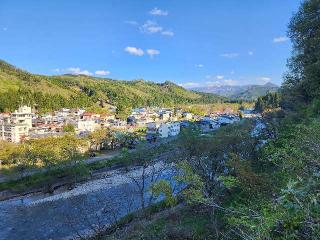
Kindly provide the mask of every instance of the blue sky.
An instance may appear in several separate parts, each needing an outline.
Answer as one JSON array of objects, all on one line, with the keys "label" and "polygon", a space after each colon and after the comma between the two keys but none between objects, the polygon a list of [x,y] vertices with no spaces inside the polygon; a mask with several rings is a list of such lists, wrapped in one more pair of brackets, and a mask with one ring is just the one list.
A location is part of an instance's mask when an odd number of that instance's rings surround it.
[{"label": "blue sky", "polygon": [[70,73],[77,73],[128,80],[141,78],[158,82],[169,80],[187,87],[208,86],[214,85],[263,84],[269,81],[280,85],[286,66],[286,61],[291,52],[291,43],[286,37],[287,26],[292,15],[299,7],[300,0],[197,0],[98,0],[84,1],[76,0],[1,0],[0,15],[0,58],[31,72],[48,75]]}]

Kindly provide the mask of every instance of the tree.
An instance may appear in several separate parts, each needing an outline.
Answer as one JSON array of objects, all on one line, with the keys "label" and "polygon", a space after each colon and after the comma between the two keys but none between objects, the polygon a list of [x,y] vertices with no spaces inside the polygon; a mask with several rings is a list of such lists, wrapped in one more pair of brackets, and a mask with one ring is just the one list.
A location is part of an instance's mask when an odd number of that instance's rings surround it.
[{"label": "tree", "polygon": [[19,151],[19,146],[20,145],[5,141],[0,141],[0,162],[4,164],[13,164],[14,162],[13,155]]},{"label": "tree", "polygon": [[119,118],[123,120],[127,120],[127,118],[131,113],[131,109],[127,104],[123,103],[119,104],[117,106],[116,114],[117,118]]},{"label": "tree", "polygon": [[74,125],[70,124],[67,124],[63,126],[63,131],[69,133],[75,133],[75,129]]},{"label": "tree", "polygon": [[111,140],[111,136],[110,131],[109,129],[99,129],[89,134],[88,138],[90,142],[90,149],[94,150],[95,151],[106,148]]},{"label": "tree", "polygon": [[285,79],[285,81],[282,87],[282,91],[285,96],[282,103],[283,107],[290,109],[294,109],[298,107],[303,103],[310,103],[315,98],[320,97],[320,83],[319,79],[320,75],[320,47],[319,43],[320,35],[320,17],[319,19],[320,4],[319,0],[305,0],[302,4],[299,10],[293,17],[290,23],[288,34],[293,44],[293,55],[290,60],[288,65],[289,67],[289,71]]},{"label": "tree", "polygon": [[255,106],[255,111],[262,113],[263,112],[267,110],[269,110],[276,109],[280,107],[280,103],[281,99],[280,93],[274,92],[276,93],[268,93],[264,96],[258,98],[256,103]]}]

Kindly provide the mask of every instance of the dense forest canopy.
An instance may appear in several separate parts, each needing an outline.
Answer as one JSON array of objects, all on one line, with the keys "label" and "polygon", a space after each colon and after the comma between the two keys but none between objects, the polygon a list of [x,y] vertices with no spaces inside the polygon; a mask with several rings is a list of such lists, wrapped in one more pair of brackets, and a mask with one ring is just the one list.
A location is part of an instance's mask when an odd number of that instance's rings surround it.
[{"label": "dense forest canopy", "polygon": [[142,80],[125,81],[97,78],[81,75],[44,76],[32,74],[21,70],[3,61],[0,61],[0,111],[13,111],[20,103],[30,104],[38,107],[39,110],[43,112],[57,109],[63,107],[93,107],[91,106],[103,107],[107,104],[112,104],[125,111],[134,107],[149,106],[173,106],[179,104],[213,103],[227,101],[227,98],[221,97],[211,94],[201,93],[187,90],[171,82],[155,83]]},{"label": "dense forest canopy", "polygon": [[282,92],[285,97],[283,99],[283,107],[289,109],[297,109],[302,105],[309,104],[319,99],[320,95],[320,43],[319,45],[320,37],[320,15],[319,11],[320,5],[320,0],[309,0],[303,2],[299,10],[292,19],[289,25],[288,35],[293,43],[293,54],[288,64],[289,70],[286,75],[284,83],[282,87]]}]

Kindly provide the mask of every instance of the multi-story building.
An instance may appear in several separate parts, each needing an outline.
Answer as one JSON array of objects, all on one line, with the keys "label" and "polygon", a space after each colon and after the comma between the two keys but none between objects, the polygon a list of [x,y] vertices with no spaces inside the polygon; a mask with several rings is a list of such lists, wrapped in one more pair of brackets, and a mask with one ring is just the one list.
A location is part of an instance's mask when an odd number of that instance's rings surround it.
[{"label": "multi-story building", "polygon": [[166,138],[170,136],[175,136],[179,134],[180,132],[180,124],[179,122],[163,123],[158,123],[152,122],[147,124],[147,129],[146,134],[147,132],[147,138],[150,138],[150,136],[157,136],[161,138]]},{"label": "multi-story building", "polygon": [[98,124],[93,120],[80,120],[78,121],[77,122],[77,130],[78,134],[92,132],[100,128],[100,125]]},{"label": "multi-story building", "polygon": [[32,114],[31,107],[26,106],[22,106],[8,117],[4,118],[1,123],[0,126],[1,139],[7,141],[17,143],[21,142],[24,139],[28,137],[29,131],[32,127]]},{"label": "multi-story building", "polygon": [[180,132],[180,122],[172,122],[167,124],[168,126],[169,132],[169,136],[175,136],[179,134]]}]

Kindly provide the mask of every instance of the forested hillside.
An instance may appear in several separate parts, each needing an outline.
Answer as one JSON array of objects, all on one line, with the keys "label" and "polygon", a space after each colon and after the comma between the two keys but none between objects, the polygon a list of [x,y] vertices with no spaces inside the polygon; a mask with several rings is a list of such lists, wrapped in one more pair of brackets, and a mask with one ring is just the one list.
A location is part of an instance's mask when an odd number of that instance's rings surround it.
[{"label": "forested hillside", "polygon": [[176,104],[211,103],[220,102],[227,99],[211,94],[199,93],[187,90],[171,82],[167,82],[159,84],[142,80],[128,81],[122,81],[90,77],[82,75],[77,76],[73,75],[51,76],[44,76],[32,74],[17,68],[3,61],[0,61],[0,111],[12,111],[22,102],[37,106],[40,111],[48,111],[63,107],[83,107],[98,106],[102,107],[107,103],[115,105],[124,112],[133,107],[146,106],[172,106]]},{"label": "forested hillside", "polygon": [[226,85],[222,86],[202,87],[193,89],[201,92],[210,93],[211,93],[230,98],[236,99],[240,99],[248,101],[252,101],[257,99],[259,97],[263,96],[268,93],[272,93],[277,92],[279,88],[277,85],[271,83],[267,83],[263,85],[250,85],[232,86],[228,86]]}]

